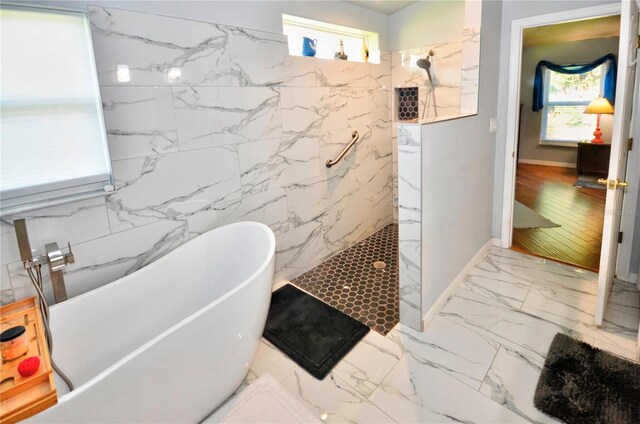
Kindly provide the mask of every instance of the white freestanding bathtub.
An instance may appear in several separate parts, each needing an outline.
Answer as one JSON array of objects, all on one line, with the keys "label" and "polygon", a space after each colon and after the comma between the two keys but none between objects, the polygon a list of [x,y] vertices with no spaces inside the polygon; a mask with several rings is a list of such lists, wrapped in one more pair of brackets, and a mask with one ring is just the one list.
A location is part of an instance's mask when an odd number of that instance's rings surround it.
[{"label": "white freestanding bathtub", "polygon": [[186,243],[155,262],[126,277],[51,308],[51,326],[54,339],[54,359],[76,386],[74,391],[59,397],[58,404],[32,418],[35,422],[190,422],[200,421],[232,394],[242,382],[258,347],[265,326],[274,275],[275,237],[267,226],[252,222],[241,222],[210,231]]}]

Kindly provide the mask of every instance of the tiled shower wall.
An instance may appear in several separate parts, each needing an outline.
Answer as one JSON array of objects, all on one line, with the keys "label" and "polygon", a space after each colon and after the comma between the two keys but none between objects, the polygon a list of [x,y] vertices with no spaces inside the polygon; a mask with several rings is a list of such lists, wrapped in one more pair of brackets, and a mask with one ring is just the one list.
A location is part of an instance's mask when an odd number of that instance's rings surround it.
[{"label": "tiled shower wall", "polygon": [[[426,91],[425,81],[429,82],[425,71],[415,65],[415,59],[426,57],[429,51],[433,50],[435,54],[432,58],[435,80],[435,92],[438,116],[458,116],[465,113],[476,113],[477,103],[478,69],[480,27],[469,27],[462,30],[461,39],[438,44],[392,52],[392,81],[393,87],[419,87],[419,117],[422,118],[422,113],[425,107]],[[433,103],[425,114],[425,118],[434,118]]]},{"label": "tiled shower wall", "polygon": [[421,124],[400,124],[398,128],[398,161],[399,165],[398,180],[398,201],[399,259],[400,311],[400,319],[402,323],[422,332],[422,269],[421,265],[422,255],[422,150]]},{"label": "tiled shower wall", "polygon": [[[391,83],[390,54],[382,51],[381,65],[289,56],[284,35],[114,9],[90,8],[90,19],[116,189],[112,195],[25,213],[33,248],[43,247],[46,241],[71,242],[77,261],[64,272],[70,297],[106,284],[147,265],[191,238],[215,227],[242,220],[256,220],[271,226],[277,237],[277,277],[294,277],[388,224],[392,219],[392,154],[389,91]],[[3,304],[32,294],[18,254],[12,223],[17,216],[3,218],[0,278]],[[352,130],[358,130],[362,138],[341,163],[328,170],[323,163],[337,154],[350,140]],[[131,82],[117,84],[114,73],[117,64],[129,65]],[[180,68],[181,78],[169,83],[167,76],[170,68]]]},{"label": "tiled shower wall", "polygon": [[[427,89],[424,82],[428,80],[426,72],[414,64],[416,59],[425,57],[431,49],[436,55],[432,58],[436,81],[435,92],[438,117],[452,117],[467,114],[473,114],[477,112],[478,95],[480,40],[481,28],[477,26],[463,28],[461,39],[443,43],[396,51],[391,52],[392,78],[392,87],[418,87],[418,119],[422,119],[423,114],[426,104]],[[399,121],[397,111],[393,110],[392,114],[393,124],[392,131],[393,143],[393,178],[394,220],[398,221],[398,192],[397,125]],[[424,119],[435,118],[433,103],[424,115]],[[388,101],[392,109],[396,107],[397,99],[393,98]],[[391,92],[392,98],[396,95],[395,90]]]}]

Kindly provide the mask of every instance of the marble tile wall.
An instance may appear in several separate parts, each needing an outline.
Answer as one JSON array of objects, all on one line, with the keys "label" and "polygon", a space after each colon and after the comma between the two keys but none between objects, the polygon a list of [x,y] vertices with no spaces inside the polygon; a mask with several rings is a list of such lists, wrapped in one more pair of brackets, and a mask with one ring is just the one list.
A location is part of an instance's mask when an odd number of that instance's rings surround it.
[{"label": "marble tile wall", "polygon": [[[90,7],[89,14],[116,191],[107,196],[39,210],[1,219],[0,283],[3,304],[33,293],[19,259],[12,222],[14,218],[27,217],[32,247],[43,247],[45,242],[72,243],[77,262],[65,271],[69,295],[75,296],[129,274],[203,232],[235,221],[254,220],[270,225],[277,237],[277,278],[294,277],[392,222],[392,155],[390,109],[391,53],[381,52],[381,64],[355,63],[289,56],[286,36],[208,23],[107,8]],[[359,131],[361,139],[341,163],[328,170],[323,163],[349,143],[353,129]],[[131,82],[117,83],[115,71],[117,65],[128,64]]]},{"label": "marble tile wall", "polygon": [[478,105],[479,69],[480,47],[480,43],[481,27],[470,27],[463,30],[462,48],[460,98],[460,114],[472,114],[477,113]]},{"label": "marble tile wall", "polygon": [[[419,87],[419,118],[423,118],[423,112],[427,103],[426,99],[429,92],[428,88],[429,82],[426,72],[416,65],[415,61],[426,56],[430,50],[434,50],[435,54],[432,58],[435,82],[435,92],[437,111],[438,116],[445,116],[458,115],[460,103],[460,94],[462,59],[462,39],[440,44],[432,45],[392,52],[392,84],[394,88],[401,87]],[[435,117],[434,111],[433,100],[429,100],[429,106],[424,115],[425,119]]]},{"label": "marble tile wall", "polygon": [[[398,101],[395,89],[401,87],[418,87],[418,119],[434,118],[436,108],[439,117],[448,116],[457,116],[461,114],[472,114],[477,112],[479,71],[480,26],[464,27],[461,39],[439,44],[430,45],[391,52],[391,85],[394,89],[390,94],[388,102],[392,110],[393,166],[393,182],[394,221],[398,222],[398,190],[397,125],[400,121],[397,109]],[[435,108],[432,99],[429,100],[429,106],[425,112],[427,101],[427,95],[432,96],[428,89],[428,78],[425,71],[415,65],[416,59],[425,57],[430,50],[434,50],[435,54],[432,59],[435,78]]]},{"label": "marble tile wall", "polygon": [[417,124],[403,124],[398,127],[398,195],[399,202],[398,211],[399,244],[400,322],[419,331],[422,331],[422,308],[421,303],[422,293],[421,254],[422,250],[421,225],[422,219],[421,172],[422,161],[421,156],[421,126]]},{"label": "marble tile wall", "polygon": [[[436,53],[431,59],[433,75],[435,80],[436,107],[431,99],[423,118],[434,118],[436,109],[439,117],[448,116],[457,116],[461,114],[472,114],[477,112],[477,91],[479,78],[480,26],[464,28],[461,40],[454,40],[444,43],[396,51],[391,52],[392,84],[393,88],[404,87],[419,87],[419,116],[422,120],[424,110],[427,104],[427,98],[429,82],[426,72],[415,64],[417,59],[425,57],[431,49]],[[394,109],[394,116],[397,116]]]},{"label": "marble tile wall", "polygon": [[[409,121],[400,121],[397,110],[398,101],[396,89],[400,87],[418,87],[419,94],[418,101],[419,110],[418,120],[435,118],[436,106],[438,117],[453,117],[477,113],[481,26],[469,26],[463,29],[461,39],[435,45],[431,45],[391,52],[391,59],[393,98],[389,101],[393,114],[392,132],[393,154],[392,158],[394,219],[399,225],[400,255],[400,319],[402,323],[420,331],[422,326],[421,283],[421,161],[421,139],[420,126]],[[427,74],[415,64],[417,59],[425,57],[431,49],[435,52],[432,61],[435,84],[435,106],[432,98],[427,102],[427,96],[431,96]]]}]

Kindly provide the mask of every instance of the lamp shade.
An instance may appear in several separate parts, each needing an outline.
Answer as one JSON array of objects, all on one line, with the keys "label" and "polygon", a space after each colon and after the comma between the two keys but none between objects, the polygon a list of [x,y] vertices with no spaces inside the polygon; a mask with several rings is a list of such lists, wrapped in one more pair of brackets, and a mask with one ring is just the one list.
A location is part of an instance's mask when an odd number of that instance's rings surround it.
[{"label": "lamp shade", "polygon": [[598,97],[590,102],[590,103],[586,108],[584,112],[586,114],[613,114],[614,110],[612,106],[607,99],[602,97]]}]

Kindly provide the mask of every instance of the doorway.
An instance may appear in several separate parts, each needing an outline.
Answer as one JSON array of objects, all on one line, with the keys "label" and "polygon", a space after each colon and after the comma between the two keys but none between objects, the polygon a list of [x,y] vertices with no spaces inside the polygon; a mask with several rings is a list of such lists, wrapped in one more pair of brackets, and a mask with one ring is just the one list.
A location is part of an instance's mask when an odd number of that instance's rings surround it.
[{"label": "doorway", "polygon": [[[627,245],[632,243],[629,237],[619,242],[624,193],[629,185],[625,180],[627,168],[627,139],[631,133],[632,104],[637,88],[635,81],[637,57],[638,24],[640,0],[603,5],[514,20],[511,26],[510,62],[506,123],[506,141],[502,216],[500,245],[505,248],[511,248],[513,232],[512,224],[514,208],[518,122],[518,106],[521,96],[519,86],[520,80],[523,33],[526,28],[572,21],[579,21],[621,14],[619,59],[620,65],[617,74],[614,117],[610,159],[607,179],[601,180],[606,186],[605,215],[602,233],[602,247],[595,305],[595,325],[602,325],[616,270],[616,259],[625,259],[617,254],[631,252]],[[636,190],[640,181],[629,181]],[[637,163],[629,165],[637,167]]]},{"label": "doorway", "polygon": [[[520,84],[520,101],[514,205],[512,249],[529,254],[598,272],[600,259],[606,195],[606,187],[598,184],[598,178],[607,178],[610,155],[613,115],[606,112],[613,112],[614,92],[620,29],[620,14],[602,17],[525,28],[523,32]],[[592,103],[610,105],[600,116],[588,113]],[[594,130],[603,133],[595,139]]]}]

